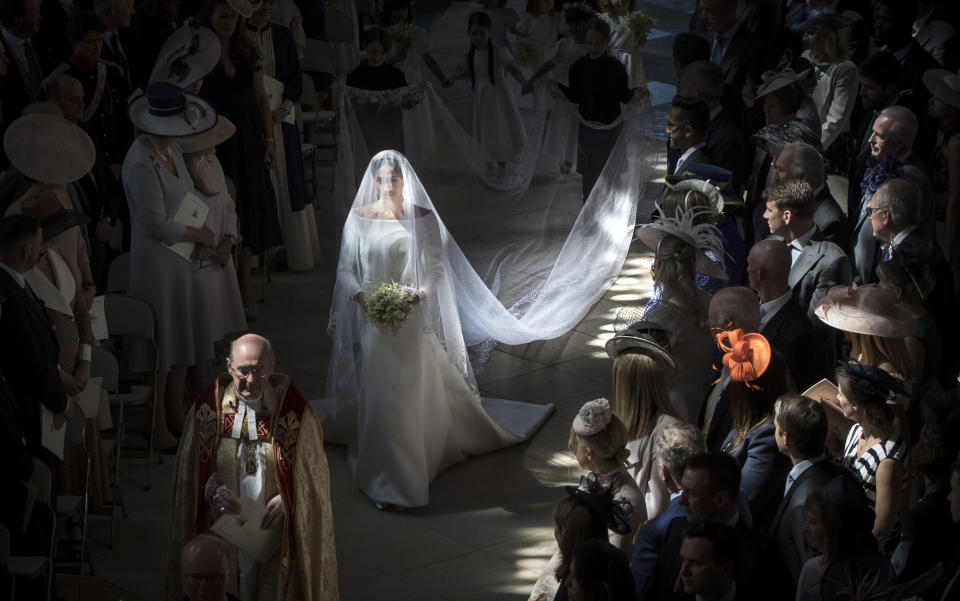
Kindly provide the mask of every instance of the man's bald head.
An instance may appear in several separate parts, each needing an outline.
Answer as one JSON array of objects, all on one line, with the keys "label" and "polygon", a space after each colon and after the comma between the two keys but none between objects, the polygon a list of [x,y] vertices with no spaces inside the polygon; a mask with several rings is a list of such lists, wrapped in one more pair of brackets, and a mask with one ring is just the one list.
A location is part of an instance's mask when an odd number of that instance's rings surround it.
[{"label": "man's bald head", "polygon": [[271,343],[264,337],[253,333],[239,337],[232,343],[227,365],[234,382],[238,394],[246,400],[251,401],[261,398],[264,388],[268,384],[269,378],[273,373],[275,365],[275,357]]},{"label": "man's bald head", "polygon": [[226,580],[228,561],[228,556],[222,543],[216,537],[209,535],[199,535],[188,542],[184,547],[182,553],[182,565],[183,591],[186,599],[190,601],[226,601]]},{"label": "man's bald head", "polygon": [[786,284],[792,264],[789,248],[783,242],[772,240],[764,240],[756,243],[751,249],[748,255],[748,273],[751,288],[758,291],[764,282],[769,281]]},{"label": "man's bald head", "polygon": [[746,333],[759,331],[760,317],[759,305],[755,293],[747,287],[741,286],[722,288],[714,294],[709,304],[708,325],[712,328],[740,328]]},{"label": "man's bald head", "polygon": [[54,104],[62,111],[64,118],[73,123],[77,123],[82,119],[84,108],[84,92],[81,82],[77,79],[67,74],[55,72],[43,82],[42,87],[45,99]]}]

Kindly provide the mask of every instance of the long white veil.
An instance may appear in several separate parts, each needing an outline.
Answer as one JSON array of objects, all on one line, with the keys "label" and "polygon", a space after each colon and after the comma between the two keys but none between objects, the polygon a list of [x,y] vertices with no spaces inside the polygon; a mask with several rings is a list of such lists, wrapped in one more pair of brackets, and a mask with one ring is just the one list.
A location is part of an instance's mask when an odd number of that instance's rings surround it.
[{"label": "long white veil", "polygon": [[[639,102],[612,126],[623,123],[623,130],[591,194],[582,202],[579,181],[561,180],[554,164],[539,152],[550,110],[523,111],[530,143],[507,173],[491,177],[483,170],[484,155],[429,84],[381,92],[368,92],[341,87],[337,89],[341,120],[336,189],[339,212],[348,223],[350,211],[373,200],[375,164],[386,157],[398,160],[405,179],[404,195],[410,194],[409,204],[430,212],[437,227],[450,298],[457,312],[439,311],[443,324],[433,324],[448,354],[471,385],[475,385],[465,347],[490,349],[493,341],[516,344],[557,337],[572,329],[612,284],[622,267],[637,222],[647,222],[654,209],[654,194],[646,194],[648,182],[658,176],[657,164],[663,143],[655,138],[661,130]],[[380,152],[367,164],[367,144],[371,128],[365,118],[377,113],[382,121],[376,132],[400,121],[400,112],[415,106],[429,117],[434,151],[412,167],[401,154]],[[345,301],[337,283],[330,321],[336,344],[329,383],[355,372],[337,363],[345,310],[357,303]],[[417,132],[395,130],[386,134],[401,142]],[[341,251],[341,267],[349,244],[346,226]]]}]

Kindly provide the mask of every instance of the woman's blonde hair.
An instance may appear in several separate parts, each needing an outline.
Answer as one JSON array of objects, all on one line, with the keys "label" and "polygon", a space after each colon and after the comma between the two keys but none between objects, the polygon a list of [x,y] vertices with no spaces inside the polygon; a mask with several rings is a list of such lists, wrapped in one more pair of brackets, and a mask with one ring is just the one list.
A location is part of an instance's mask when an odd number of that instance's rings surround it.
[{"label": "woman's blonde hair", "polygon": [[577,445],[582,445],[591,450],[595,458],[601,461],[615,461],[622,464],[629,456],[629,452],[626,448],[628,437],[625,425],[616,415],[611,415],[611,421],[604,429],[592,435],[586,436],[577,434],[571,425],[568,442],[570,452],[576,454]]},{"label": "woman's blonde hair", "polygon": [[810,56],[813,61],[817,63],[833,64],[845,60],[849,54],[849,49],[843,35],[839,30],[816,30],[812,31],[812,37],[810,41],[809,50]]},{"label": "woman's blonde hair", "polygon": [[699,293],[696,283],[696,250],[692,244],[676,236],[666,235],[660,242],[655,253],[654,283],[662,285],[662,297],[694,314],[700,323],[705,322],[709,303]]},{"label": "woman's blonde hair", "polygon": [[612,412],[621,419],[631,440],[646,437],[652,433],[659,415],[665,414],[679,419],[672,406],[669,399],[667,370],[660,361],[644,353],[628,350],[617,356],[613,364],[613,399]]},{"label": "woman's blonde hair", "polygon": [[913,364],[903,338],[892,338],[849,332],[844,332],[845,337],[851,342],[851,357],[858,360],[861,364],[881,367],[885,362],[907,381],[912,379],[918,374],[913,374]]}]

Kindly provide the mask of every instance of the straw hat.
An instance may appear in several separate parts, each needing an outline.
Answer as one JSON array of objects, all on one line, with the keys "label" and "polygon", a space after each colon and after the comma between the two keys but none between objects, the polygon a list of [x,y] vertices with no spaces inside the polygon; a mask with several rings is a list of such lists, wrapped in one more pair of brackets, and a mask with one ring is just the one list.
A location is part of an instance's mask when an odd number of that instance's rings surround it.
[{"label": "straw hat", "polygon": [[214,70],[221,56],[221,48],[219,40],[211,29],[199,25],[196,19],[190,19],[168,37],[159,53],[149,80],[150,83],[163,81],[187,88]]},{"label": "straw hat", "polygon": [[[248,18],[253,14],[253,6],[249,0],[226,0],[226,3],[238,13],[241,17]],[[242,27],[242,24],[238,23],[238,27]]]},{"label": "straw hat", "polygon": [[775,91],[783,88],[787,86],[801,81],[809,75],[810,70],[806,69],[798,73],[789,67],[786,67],[779,71],[767,71],[762,74],[763,83],[758,86],[756,93],[756,98],[760,98]]},{"label": "straw hat", "polygon": [[217,112],[209,102],[197,95],[186,93],[177,85],[165,82],[148,84],[146,92],[132,101],[128,110],[129,118],[137,128],[149,134],[171,137],[179,137],[201,133],[213,128],[217,120]]},{"label": "straw hat", "polygon": [[635,351],[649,356],[659,361],[668,368],[671,374],[676,371],[676,364],[671,354],[667,331],[657,324],[649,321],[640,321],[631,325],[606,342],[605,348],[609,358],[614,359],[625,351]]},{"label": "straw hat", "polygon": [[182,153],[187,154],[191,154],[206,151],[222,143],[232,137],[236,131],[236,126],[225,116],[219,115],[215,126],[211,129],[205,132],[183,137],[178,139],[177,143]]},{"label": "straw hat", "polygon": [[960,75],[944,69],[928,69],[923,76],[923,80],[925,85],[932,95],[947,104],[956,108],[960,109]]},{"label": "straw hat", "polygon": [[900,338],[913,334],[915,330],[915,321],[918,315],[905,304],[899,301],[893,291],[876,285],[848,286],[833,286],[822,299],[815,310],[816,315],[827,325],[842,331],[893,338]]},{"label": "straw hat", "polygon": [[50,114],[36,113],[21,117],[11,123],[4,136],[4,148],[11,163],[26,177],[37,182],[62,185],[78,180],[89,172],[96,160],[96,150],[90,137],[78,126],[61,117]]}]

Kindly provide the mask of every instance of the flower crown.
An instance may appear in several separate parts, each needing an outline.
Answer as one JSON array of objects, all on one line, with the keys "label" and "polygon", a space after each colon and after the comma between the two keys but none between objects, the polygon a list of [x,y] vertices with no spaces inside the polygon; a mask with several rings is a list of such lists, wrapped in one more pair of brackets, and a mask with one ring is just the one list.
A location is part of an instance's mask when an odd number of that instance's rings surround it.
[{"label": "flower crown", "polygon": [[573,429],[575,433],[581,436],[590,436],[598,433],[606,428],[611,421],[612,417],[609,401],[605,398],[599,398],[584,404],[573,421]]}]

